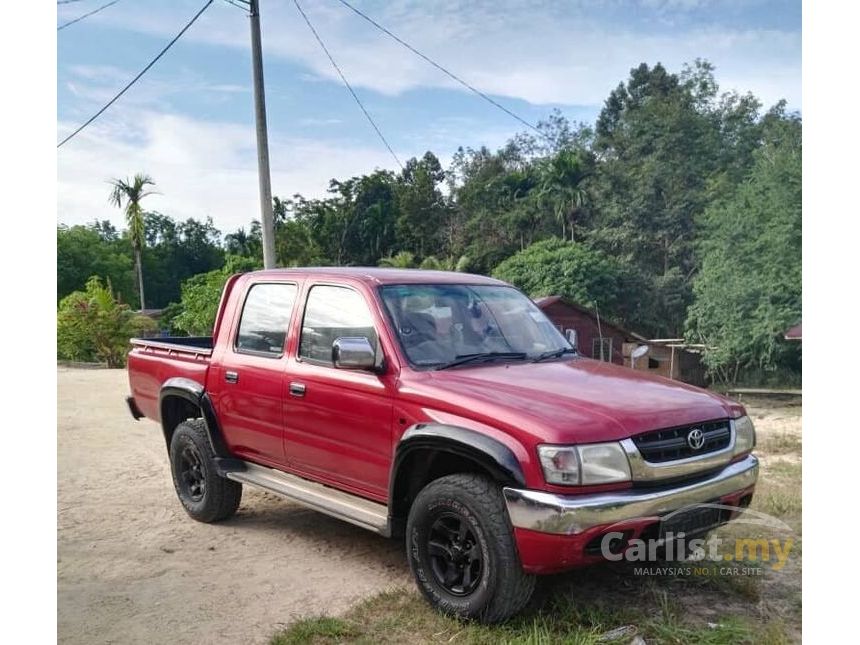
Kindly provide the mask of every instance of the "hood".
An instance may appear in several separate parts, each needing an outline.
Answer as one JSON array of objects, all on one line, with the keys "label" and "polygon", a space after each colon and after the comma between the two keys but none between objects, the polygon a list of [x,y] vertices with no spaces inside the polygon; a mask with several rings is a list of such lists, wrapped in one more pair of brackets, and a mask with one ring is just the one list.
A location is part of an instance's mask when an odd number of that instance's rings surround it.
[{"label": "hood", "polygon": [[438,407],[424,410],[432,417],[450,422],[449,413],[504,429],[531,434],[539,441],[549,443],[588,442],[617,440],[652,430],[680,426],[739,415],[742,407],[716,394],[678,382],[612,364],[583,358],[537,363],[503,363],[473,366],[421,373],[422,378],[408,387],[426,402],[428,398],[438,400]]}]

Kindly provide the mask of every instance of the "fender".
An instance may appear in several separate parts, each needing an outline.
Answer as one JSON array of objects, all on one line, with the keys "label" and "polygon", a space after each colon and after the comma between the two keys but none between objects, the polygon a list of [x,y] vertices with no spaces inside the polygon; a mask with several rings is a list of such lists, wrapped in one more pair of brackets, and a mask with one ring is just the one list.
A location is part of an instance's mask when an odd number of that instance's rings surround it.
[{"label": "fender", "polygon": [[217,458],[230,458],[231,456],[223,437],[211,399],[201,384],[191,379],[180,377],[173,377],[164,382],[159,392],[159,407],[163,432],[169,449],[170,437],[169,431],[165,424],[165,405],[168,398],[173,397],[179,397],[189,402],[201,411],[201,415],[205,423],[210,444]]},{"label": "fender", "polygon": [[468,458],[482,465],[499,481],[522,487],[527,486],[520,463],[511,449],[498,440],[476,431],[452,425],[429,423],[421,423],[412,426],[404,432],[397,447],[389,481],[389,503],[393,505],[395,501],[395,488],[402,464],[414,450],[430,448]]}]

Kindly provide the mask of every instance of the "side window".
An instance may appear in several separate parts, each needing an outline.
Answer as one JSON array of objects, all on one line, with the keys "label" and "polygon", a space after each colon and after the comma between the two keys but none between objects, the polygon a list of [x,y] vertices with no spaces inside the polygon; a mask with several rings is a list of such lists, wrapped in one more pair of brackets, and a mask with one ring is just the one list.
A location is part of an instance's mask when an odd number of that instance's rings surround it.
[{"label": "side window", "polygon": [[290,317],[295,300],[297,287],[291,284],[258,284],[251,287],[244,304],[235,345],[237,351],[269,354],[273,356],[279,356],[283,354]]},{"label": "side window", "polygon": [[332,343],[339,337],[366,337],[378,353],[378,341],[371,314],[364,299],[358,292],[345,287],[318,285],[309,290],[302,327],[299,354],[301,358],[332,364]]},{"label": "side window", "polygon": [[604,337],[605,338],[594,338],[592,342],[592,358],[602,360],[600,361],[612,362],[613,339]]}]

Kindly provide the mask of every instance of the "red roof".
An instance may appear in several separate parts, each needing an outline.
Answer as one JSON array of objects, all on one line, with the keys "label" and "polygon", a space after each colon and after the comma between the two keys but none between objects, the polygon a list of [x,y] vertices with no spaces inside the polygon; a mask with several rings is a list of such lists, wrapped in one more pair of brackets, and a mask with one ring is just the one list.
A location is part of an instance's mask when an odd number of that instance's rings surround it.
[{"label": "red roof", "polygon": [[[535,298],[533,300],[538,307],[543,310],[552,305],[560,302],[567,306],[580,312],[596,320],[598,317],[596,312],[559,295],[554,295]],[[600,315],[601,322],[615,328],[622,334],[635,339],[639,341],[646,342],[647,340],[644,336],[628,330]]]},{"label": "red roof", "polygon": [[784,336],[785,340],[801,340],[802,332],[802,323],[798,323],[785,331]]},{"label": "red roof", "polygon": [[256,271],[252,275],[272,278],[285,276],[306,277],[318,277],[335,276],[343,278],[350,278],[373,284],[457,284],[488,285],[508,285],[504,282],[490,277],[473,274],[448,271],[371,267],[311,267],[307,268],[276,269]]}]

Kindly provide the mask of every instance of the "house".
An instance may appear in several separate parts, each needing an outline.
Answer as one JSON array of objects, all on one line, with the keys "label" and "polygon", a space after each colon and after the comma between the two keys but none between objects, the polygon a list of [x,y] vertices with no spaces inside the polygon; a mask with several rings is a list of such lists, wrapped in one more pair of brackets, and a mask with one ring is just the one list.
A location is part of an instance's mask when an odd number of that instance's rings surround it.
[{"label": "house", "polygon": [[[706,384],[704,368],[701,359],[702,346],[685,343],[683,339],[649,339],[600,316],[597,312],[557,295],[538,298],[533,301],[562,332],[571,329],[576,331],[579,352],[588,357],[610,362],[696,385],[702,386]],[[631,358],[632,351],[643,344],[650,349],[647,354],[637,359]]]}]

